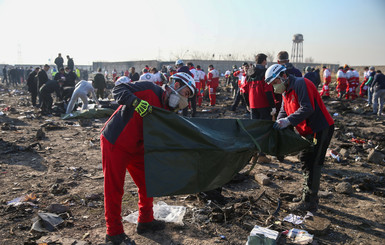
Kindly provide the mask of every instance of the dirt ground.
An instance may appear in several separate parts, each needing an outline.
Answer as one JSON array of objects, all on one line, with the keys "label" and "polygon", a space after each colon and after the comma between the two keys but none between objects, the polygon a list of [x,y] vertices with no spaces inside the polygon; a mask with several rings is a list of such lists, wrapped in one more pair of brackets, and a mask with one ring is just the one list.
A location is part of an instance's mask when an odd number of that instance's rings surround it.
[{"label": "dirt ground", "polygon": [[[296,155],[286,156],[284,162],[280,162],[273,156],[270,164],[258,164],[250,174],[246,174],[250,164],[230,182],[223,187],[222,193],[225,199],[214,196],[190,195],[155,198],[153,202],[163,201],[169,205],[185,206],[187,210],[183,220],[184,226],[168,223],[164,232],[136,234],[134,224],[124,222],[125,233],[139,244],[245,244],[252,228],[257,225],[281,232],[293,228],[302,228],[314,235],[313,244],[385,244],[385,176],[383,156],[376,163],[368,161],[369,152],[373,151],[385,153],[385,120],[372,115],[364,99],[337,101],[333,92],[332,99],[324,101],[336,123],[336,130],[330,146],[341,157],[340,162],[327,155],[322,175],[320,193],[320,210],[301,225],[295,225],[282,220],[290,213],[287,208],[293,197],[299,196],[302,186],[302,174]],[[12,88],[8,91],[0,83],[0,109],[4,114],[0,116],[0,184],[2,188],[0,194],[0,244],[103,244],[105,235],[103,196],[103,179],[99,139],[100,130],[107,118],[87,120],[62,120],[57,116],[42,116],[35,112],[30,104],[30,97],[25,88]],[[210,118],[248,118],[245,108],[240,106],[235,113],[229,110],[232,100],[229,89],[222,86],[218,93],[218,105],[210,108],[206,99],[196,116]],[[32,223],[38,212],[57,212],[65,221],[53,231],[44,233],[31,231]],[[127,174],[123,202],[123,216],[127,215],[137,210],[137,198],[136,187]],[[18,206],[6,205],[12,199],[29,194],[31,200]],[[272,182],[267,185],[261,185],[255,180],[254,174],[264,173]],[[280,244],[291,244],[283,235],[279,241]]]}]

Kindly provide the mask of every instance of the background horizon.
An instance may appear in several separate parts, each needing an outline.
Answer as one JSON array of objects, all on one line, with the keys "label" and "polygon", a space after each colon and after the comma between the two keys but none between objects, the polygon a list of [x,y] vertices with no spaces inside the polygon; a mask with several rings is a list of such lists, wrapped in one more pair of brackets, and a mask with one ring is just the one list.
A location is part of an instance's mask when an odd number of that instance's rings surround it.
[{"label": "background horizon", "polygon": [[293,35],[299,33],[303,35],[303,60],[318,63],[347,64],[352,66],[375,65],[385,65],[385,14],[385,1],[377,0],[368,0],[315,1],[295,0],[291,1],[277,0],[273,4],[266,1],[238,0],[216,0],[206,1],[166,0],[162,1],[148,0],[144,2],[135,0],[127,1],[116,0],[104,1],[99,0],[93,1],[85,0],[81,1],[69,0],[65,2],[54,0],[0,0],[0,17],[3,33],[0,48],[0,63],[13,64],[40,64],[51,63],[61,52],[66,64],[66,55],[70,55],[77,65],[89,65],[100,60],[110,62],[140,60],[155,60],[172,61],[178,58],[186,59],[251,60],[254,55],[262,52],[276,58],[277,53],[284,49],[291,55]]}]

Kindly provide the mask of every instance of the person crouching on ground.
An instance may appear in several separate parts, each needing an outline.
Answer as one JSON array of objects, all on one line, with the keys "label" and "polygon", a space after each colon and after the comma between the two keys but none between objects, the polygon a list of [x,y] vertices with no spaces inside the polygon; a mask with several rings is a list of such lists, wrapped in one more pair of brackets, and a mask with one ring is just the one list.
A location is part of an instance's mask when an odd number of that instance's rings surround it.
[{"label": "person crouching on ground", "polygon": [[186,73],[180,72],[170,76],[170,85],[158,86],[151,82],[144,81],[132,83],[124,83],[114,87],[112,92],[116,101],[121,105],[119,107],[106,123],[101,133],[101,145],[104,180],[105,215],[107,230],[106,241],[109,244],[119,244],[124,241],[131,241],[125,234],[123,229],[121,213],[121,208],[125,175],[127,169],[138,188],[138,193],[139,199],[138,203],[139,209],[138,224],[136,228],[137,233],[141,234],[148,231],[160,230],[164,228],[164,223],[153,219],[153,198],[147,196],[145,183],[144,160],[143,131],[143,122],[142,118],[152,111],[152,106],[175,111],[181,110],[188,106],[188,98],[194,97],[195,89],[194,79]]},{"label": "person crouching on ground", "polygon": [[81,99],[83,103],[82,110],[84,110],[88,108],[88,94],[91,94],[94,100],[97,105],[101,105],[100,104],[96,96],[94,88],[92,84],[92,81],[87,81],[83,80],[81,81],[75,85],[75,88],[70,101],[66,110],[66,114],[71,113],[74,108],[75,104],[78,100],[79,98]]},{"label": "person crouching on ground", "polygon": [[275,93],[283,94],[283,101],[277,120],[274,125],[274,128],[281,129],[285,128],[291,125],[294,125],[299,134],[314,142],[313,146],[300,152],[299,157],[301,163],[304,176],[304,181],[302,197],[296,200],[300,202],[289,205],[289,208],[293,211],[317,211],[318,207],[318,192],[320,184],[321,171],[324,161],[326,152],[334,131],[334,122],[326,108],[314,84],[309,80],[305,78],[298,78],[287,74],[284,66],[278,64],[274,64],[268,68],[265,75],[267,83],[273,85]]}]

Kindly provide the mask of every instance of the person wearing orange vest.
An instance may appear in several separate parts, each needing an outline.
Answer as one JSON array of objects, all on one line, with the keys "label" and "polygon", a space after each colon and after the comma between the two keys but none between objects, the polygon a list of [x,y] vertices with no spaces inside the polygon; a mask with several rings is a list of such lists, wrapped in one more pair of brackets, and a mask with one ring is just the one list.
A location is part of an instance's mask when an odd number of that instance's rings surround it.
[{"label": "person wearing orange vest", "polygon": [[219,72],[215,69],[213,65],[210,64],[208,67],[207,85],[208,85],[209,90],[210,106],[215,106],[216,102],[216,90],[219,85]]},{"label": "person wearing orange vest", "polygon": [[331,74],[329,69],[325,66],[323,66],[323,76],[324,84],[322,88],[320,95],[324,97],[330,97],[329,89],[329,85],[331,81]]}]

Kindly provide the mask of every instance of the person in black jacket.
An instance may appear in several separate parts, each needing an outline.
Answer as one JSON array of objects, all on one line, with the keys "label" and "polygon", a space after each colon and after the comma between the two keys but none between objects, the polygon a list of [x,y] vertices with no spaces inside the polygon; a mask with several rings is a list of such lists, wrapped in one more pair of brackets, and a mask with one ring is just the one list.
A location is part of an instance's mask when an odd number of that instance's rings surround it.
[{"label": "person in black jacket", "polygon": [[60,88],[63,82],[59,82],[54,80],[50,80],[41,86],[40,90],[41,110],[43,115],[46,115],[51,114],[52,110],[53,99],[51,95],[54,91],[55,92],[58,99],[61,100],[62,98]]},{"label": "person in black jacket", "polygon": [[60,71],[56,73],[54,77],[54,80],[59,81],[63,81],[63,83],[66,79],[65,72],[64,68],[60,68],[59,70]]},{"label": "person in black jacket", "polygon": [[104,91],[106,87],[106,81],[104,76],[102,73],[102,69],[100,68],[98,68],[98,72],[97,73],[94,77],[92,85],[93,85],[93,87],[97,89],[96,93],[96,97],[99,98],[104,98]]},{"label": "person in black jacket", "polygon": [[3,70],[3,78],[2,82],[7,84],[5,85],[7,86],[9,85],[8,74],[7,68],[8,67],[4,66],[2,72]]},{"label": "person in black jacket", "polygon": [[318,90],[319,85],[321,84],[320,69],[318,68],[315,69],[316,68],[312,68],[315,70],[312,72],[314,72],[315,80],[315,85]]},{"label": "person in black jacket", "polygon": [[17,87],[17,72],[16,67],[14,67],[10,69],[9,72],[9,77],[12,85],[13,83],[14,87]]},{"label": "person in black jacket", "polygon": [[37,75],[40,69],[40,67],[36,67],[28,76],[27,81],[28,90],[31,94],[32,105],[35,106],[37,105],[36,102],[37,97],[38,93],[38,80]]},{"label": "person in black jacket", "polygon": [[66,103],[67,102],[71,99],[76,83],[77,75],[67,66],[65,69],[65,75],[64,73],[65,79],[62,85],[62,93],[63,99]]},{"label": "person in black jacket", "polygon": [[71,68],[67,66],[65,69],[65,76],[66,78],[63,86],[66,87],[75,87],[77,76],[71,69]]},{"label": "person in black jacket", "polygon": [[47,73],[50,68],[51,67],[47,64],[45,64],[43,68],[43,69],[38,72],[38,80],[39,88],[43,87],[41,86],[43,85],[49,80],[48,77]]},{"label": "person in black jacket", "polygon": [[309,66],[308,65],[305,69],[305,73],[304,78],[305,78],[309,79],[317,88],[316,81],[316,77],[314,72],[313,72],[311,67]]},{"label": "person in black jacket", "polygon": [[68,59],[67,63],[67,67],[69,67],[70,71],[73,71],[74,69],[74,62],[72,57],[71,59],[69,55],[67,55],[67,61]]},{"label": "person in black jacket", "polygon": [[61,70],[59,69],[64,68],[64,60],[61,55],[61,52],[60,54],[59,52],[58,57],[55,58],[54,62],[56,65],[58,70]]},{"label": "person in black jacket", "polygon": [[130,71],[129,75],[129,79],[130,78],[132,82],[138,81],[140,77],[138,73],[136,72],[135,71],[135,67],[131,67],[129,73]]}]

